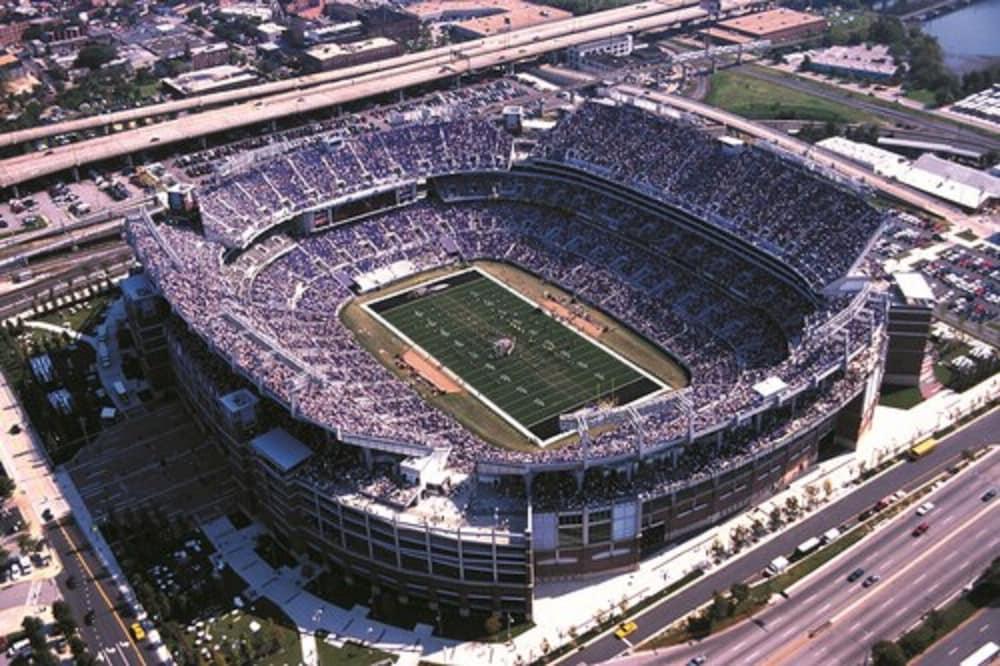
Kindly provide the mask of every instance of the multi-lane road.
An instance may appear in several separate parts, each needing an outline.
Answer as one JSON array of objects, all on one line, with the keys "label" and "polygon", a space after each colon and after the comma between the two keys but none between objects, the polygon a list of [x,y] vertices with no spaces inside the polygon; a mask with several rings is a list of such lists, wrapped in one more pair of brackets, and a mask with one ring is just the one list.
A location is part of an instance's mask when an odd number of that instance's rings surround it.
[{"label": "multi-lane road", "polygon": [[[292,115],[337,108],[345,103],[532,59],[576,45],[614,37],[665,29],[711,18],[709,12],[689,0],[651,0],[635,5],[554,22],[410,56],[405,62],[381,61],[381,66],[373,71],[309,88],[272,95],[230,106],[194,113],[173,120],[47,149],[44,154],[32,153],[0,160],[0,189],[95,162],[130,155],[240,127],[269,122]],[[723,0],[723,13],[738,13],[758,4],[758,0]]]},{"label": "multi-lane road", "polygon": [[[923,518],[911,507],[796,586],[750,620],[696,644],[645,653],[621,660],[620,664],[685,664],[693,657],[704,654],[710,662],[735,666],[813,664],[863,665],[874,642],[883,639],[894,640],[930,610],[941,605],[986,568],[1000,548],[1000,501],[984,502],[979,498],[987,489],[1000,486],[1000,452],[995,452],[987,459],[956,477],[926,498],[937,506]],[[913,529],[925,522],[931,527],[924,535],[914,536]],[[870,575],[881,576],[881,581],[864,588],[863,580]],[[859,579],[848,582],[847,577],[858,568],[864,571]]]},{"label": "multi-lane road", "polygon": [[[921,459],[895,467],[745,555],[730,561],[678,593],[648,608],[636,617],[638,628],[628,639],[635,645],[659,633],[663,628],[711,599],[713,591],[728,589],[733,583],[746,580],[759,573],[772,558],[790,553],[803,541],[849,521],[880,499],[900,488],[913,488],[951,464],[960,457],[963,449],[996,442],[1000,431],[1000,410],[994,410],[956,433],[941,440],[934,452]],[[573,664],[594,664],[609,660],[623,653],[628,647],[609,631],[580,650],[566,657],[562,663]]]},{"label": "multi-lane road", "polygon": [[981,610],[957,629],[939,641],[913,662],[914,666],[946,666],[959,663],[989,641],[1000,643],[1000,607],[992,606]]}]

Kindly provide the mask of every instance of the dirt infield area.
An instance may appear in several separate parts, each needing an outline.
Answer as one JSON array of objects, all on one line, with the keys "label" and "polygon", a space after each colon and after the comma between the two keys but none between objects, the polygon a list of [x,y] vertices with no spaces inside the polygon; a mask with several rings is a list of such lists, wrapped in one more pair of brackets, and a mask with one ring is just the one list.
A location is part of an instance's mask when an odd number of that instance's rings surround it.
[{"label": "dirt infield area", "polygon": [[401,360],[415,372],[441,392],[447,394],[461,393],[462,387],[445,373],[440,367],[411,348],[405,351],[401,356]]},{"label": "dirt infield area", "polygon": [[568,324],[592,338],[599,338],[606,330],[606,328],[581,316],[576,315],[564,305],[551,299],[544,299],[541,303],[542,306],[559,320]]}]

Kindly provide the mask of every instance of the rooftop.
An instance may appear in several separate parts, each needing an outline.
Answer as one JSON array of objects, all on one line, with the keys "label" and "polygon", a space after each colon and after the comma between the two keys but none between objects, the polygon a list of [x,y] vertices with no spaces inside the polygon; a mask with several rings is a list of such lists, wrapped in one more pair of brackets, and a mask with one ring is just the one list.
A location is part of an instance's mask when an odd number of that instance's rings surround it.
[{"label": "rooftop", "polygon": [[425,21],[457,21],[456,26],[464,30],[485,36],[572,17],[572,13],[564,10],[536,4],[522,0],[426,0],[406,7],[406,11]]},{"label": "rooftop", "polygon": [[262,456],[283,472],[288,472],[296,467],[312,456],[312,450],[296,438],[283,429],[277,428],[253,439],[251,445],[255,452]]},{"label": "rooftop", "polygon": [[765,38],[771,33],[800,27],[826,25],[824,17],[783,8],[770,10],[723,21],[718,24],[722,28],[733,30],[760,38]]}]

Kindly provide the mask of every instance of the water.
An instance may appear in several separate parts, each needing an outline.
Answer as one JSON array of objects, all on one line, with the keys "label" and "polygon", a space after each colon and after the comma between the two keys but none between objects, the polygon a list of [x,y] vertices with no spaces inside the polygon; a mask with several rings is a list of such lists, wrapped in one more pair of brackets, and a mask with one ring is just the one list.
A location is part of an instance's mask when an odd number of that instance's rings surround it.
[{"label": "water", "polygon": [[1000,59],[1000,0],[978,0],[972,4],[923,23],[923,31],[938,38],[944,55],[945,64],[952,70],[958,73],[962,73],[987,66],[990,62]]}]

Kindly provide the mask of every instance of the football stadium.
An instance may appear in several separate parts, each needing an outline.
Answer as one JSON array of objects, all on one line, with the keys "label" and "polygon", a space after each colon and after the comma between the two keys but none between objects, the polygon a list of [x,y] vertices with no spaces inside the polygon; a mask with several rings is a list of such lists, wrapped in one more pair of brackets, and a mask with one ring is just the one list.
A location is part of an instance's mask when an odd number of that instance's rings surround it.
[{"label": "football stadium", "polygon": [[231,461],[242,508],[316,566],[417,607],[464,617],[499,612],[530,619],[536,584],[630,569],[646,558],[770,497],[813,466],[824,449],[853,447],[877,403],[886,346],[886,299],[866,273],[866,257],[885,220],[857,184],[835,180],[816,165],[766,146],[707,131],[697,120],[620,101],[592,99],[563,112],[551,128],[515,135],[473,103],[395,123],[351,125],[300,133],[233,156],[195,190],[196,215],[149,211],[128,220],[127,232],[150,289],[127,290],[127,312],[161,333],[163,358],[189,408]]}]

